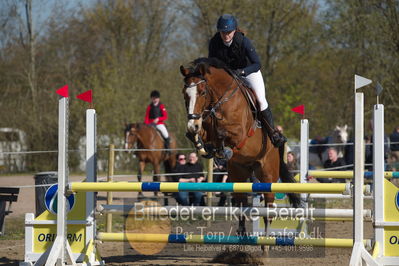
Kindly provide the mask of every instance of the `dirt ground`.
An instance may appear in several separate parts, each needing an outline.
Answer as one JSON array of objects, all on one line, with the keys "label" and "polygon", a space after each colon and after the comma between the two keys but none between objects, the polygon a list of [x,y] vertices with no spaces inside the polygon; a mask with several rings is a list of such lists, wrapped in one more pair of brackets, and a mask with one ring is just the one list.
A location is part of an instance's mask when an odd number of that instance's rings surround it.
[{"label": "dirt ground", "polygon": [[[301,248],[297,247],[270,247],[267,257],[258,246],[237,246],[182,244],[168,244],[161,248],[159,253],[151,255],[142,255],[131,247],[129,243],[111,242],[99,243],[100,254],[107,265],[219,265],[212,261],[218,254],[223,253],[223,257],[228,257],[229,252],[233,254],[230,260],[223,260],[231,264],[239,264],[238,260],[233,255],[242,250],[239,256],[243,254],[255,259],[255,264],[272,265],[348,265],[352,249],[334,248],[327,249],[314,247]],[[7,231],[13,225],[8,225],[7,221],[23,220],[25,213],[35,211],[35,188],[21,188],[17,202],[12,205],[13,213],[6,218],[6,232],[10,236],[14,235],[12,231]],[[24,240],[9,240],[10,237],[0,237],[0,265],[16,265],[24,259]],[[336,238],[352,238],[352,222],[319,222],[311,226],[315,228],[324,225],[325,237]],[[0,180],[0,186],[25,186],[34,185],[33,176],[2,176]],[[213,221],[210,228],[202,229],[207,232],[217,233],[235,230],[237,226],[235,221]],[[185,232],[193,232],[198,235],[202,227],[206,227],[206,223],[184,222],[180,224],[174,222],[171,226],[173,234],[179,228]],[[134,193],[115,193],[115,204],[123,203],[124,198],[134,198],[138,196]],[[368,221],[365,225],[365,237],[369,239],[372,235],[372,226]],[[100,203],[105,203],[106,193],[99,193]],[[71,176],[71,181],[82,181],[82,177]],[[153,244],[153,249],[158,244]]]}]

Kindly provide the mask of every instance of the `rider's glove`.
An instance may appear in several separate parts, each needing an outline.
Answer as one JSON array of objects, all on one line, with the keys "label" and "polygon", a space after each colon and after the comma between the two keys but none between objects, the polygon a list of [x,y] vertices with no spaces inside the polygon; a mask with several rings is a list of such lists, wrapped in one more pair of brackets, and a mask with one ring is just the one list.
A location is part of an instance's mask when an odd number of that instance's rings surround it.
[{"label": "rider's glove", "polygon": [[239,76],[245,76],[245,73],[243,69],[238,69],[236,70],[235,71],[236,75]]}]

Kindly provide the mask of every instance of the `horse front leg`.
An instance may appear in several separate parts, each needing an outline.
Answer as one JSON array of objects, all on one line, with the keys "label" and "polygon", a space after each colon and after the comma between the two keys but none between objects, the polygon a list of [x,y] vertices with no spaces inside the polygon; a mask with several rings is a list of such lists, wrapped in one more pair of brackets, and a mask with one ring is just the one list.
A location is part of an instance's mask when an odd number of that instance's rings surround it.
[{"label": "horse front leg", "polygon": [[[142,182],[142,175],[144,171],[145,167],[145,162],[143,161],[139,161],[139,166],[137,178],[138,178],[138,182]],[[144,194],[140,191],[138,194],[139,197],[142,197],[143,195]]]},{"label": "horse front leg", "polygon": [[[159,182],[160,178],[160,164],[159,162],[155,162],[154,165],[154,169],[153,182]],[[154,196],[158,196],[158,192],[155,191],[154,194]]]}]

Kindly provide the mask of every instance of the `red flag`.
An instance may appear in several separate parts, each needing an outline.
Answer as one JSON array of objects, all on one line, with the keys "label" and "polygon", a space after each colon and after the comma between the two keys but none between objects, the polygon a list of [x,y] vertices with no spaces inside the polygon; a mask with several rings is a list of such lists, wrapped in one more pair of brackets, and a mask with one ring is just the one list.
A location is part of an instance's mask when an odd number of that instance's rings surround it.
[{"label": "red flag", "polygon": [[68,85],[66,85],[62,87],[57,90],[56,93],[59,94],[59,95],[67,98],[69,96],[68,91]]},{"label": "red flag", "polygon": [[304,105],[300,105],[300,106],[295,107],[291,109],[293,111],[302,115],[304,115],[305,111],[305,107]]},{"label": "red flag", "polygon": [[92,103],[92,90],[89,90],[76,96],[79,99],[87,102]]}]

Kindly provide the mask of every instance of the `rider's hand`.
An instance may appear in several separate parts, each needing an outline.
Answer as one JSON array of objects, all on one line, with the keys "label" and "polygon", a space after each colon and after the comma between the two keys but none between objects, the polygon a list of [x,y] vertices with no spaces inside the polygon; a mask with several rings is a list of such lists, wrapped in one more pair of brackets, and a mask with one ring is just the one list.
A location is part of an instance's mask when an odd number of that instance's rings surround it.
[{"label": "rider's hand", "polygon": [[245,73],[243,69],[237,69],[235,70],[234,71],[237,76],[245,76]]},{"label": "rider's hand", "polygon": [[155,118],[153,121],[154,124],[157,124],[159,122],[159,118]]}]

